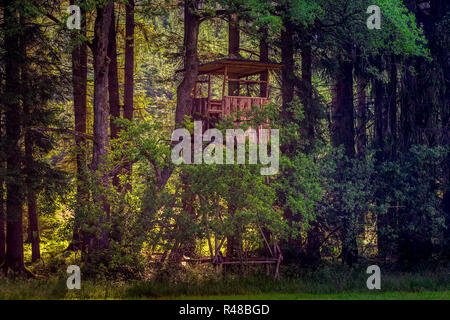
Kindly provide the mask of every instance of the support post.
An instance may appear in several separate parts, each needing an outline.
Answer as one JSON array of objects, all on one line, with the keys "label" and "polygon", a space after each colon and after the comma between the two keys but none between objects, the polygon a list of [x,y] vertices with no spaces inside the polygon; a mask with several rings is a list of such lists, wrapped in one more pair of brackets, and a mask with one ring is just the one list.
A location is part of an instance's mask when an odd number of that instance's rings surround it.
[{"label": "support post", "polygon": [[224,99],[225,95],[225,89],[227,81],[228,75],[228,68],[229,67],[225,66],[224,75],[223,85],[222,92],[222,99]]},{"label": "support post", "polygon": [[194,86],[194,91],[193,98],[196,99],[197,95],[197,81],[196,79]]}]

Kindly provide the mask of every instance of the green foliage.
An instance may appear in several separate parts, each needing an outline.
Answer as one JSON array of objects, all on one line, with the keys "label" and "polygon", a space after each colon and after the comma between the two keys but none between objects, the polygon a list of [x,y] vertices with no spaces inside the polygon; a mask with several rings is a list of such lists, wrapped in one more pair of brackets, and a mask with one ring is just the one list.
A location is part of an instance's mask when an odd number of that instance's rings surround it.
[{"label": "green foliage", "polygon": [[[109,153],[98,172],[85,171],[81,177],[85,185],[75,185],[74,159],[80,150],[73,150],[73,136],[67,139],[72,115],[71,104],[70,53],[76,45],[93,39],[91,30],[96,6],[106,4],[106,0],[82,2],[87,14],[87,38],[78,31],[67,31],[64,24],[67,14],[58,12],[64,1],[52,3],[21,0],[7,5],[8,9],[18,10],[27,23],[10,27],[8,21],[0,26],[0,59],[9,51],[3,46],[4,35],[19,34],[27,49],[17,53],[17,59],[31,75],[14,97],[5,96],[2,81],[0,106],[10,99],[20,99],[21,105],[30,107],[21,124],[21,131],[31,135],[34,144],[32,169],[12,172],[4,168],[7,142],[4,138],[4,108],[0,110],[1,131],[0,172],[2,183],[14,181],[38,193],[43,263],[31,265],[40,273],[59,273],[68,261],[82,264],[85,275],[102,278],[144,278],[159,268],[146,263],[153,253],[175,252],[177,247],[189,249],[192,256],[211,255],[211,248],[227,237],[236,236],[243,244],[244,250],[253,254],[263,247],[262,233],[269,232],[288,249],[305,250],[311,229],[317,231],[318,256],[333,261],[339,257],[345,242],[356,238],[359,249],[365,245],[368,228],[387,240],[387,249],[361,254],[367,257],[378,254],[415,263],[443,252],[447,222],[442,204],[443,193],[447,188],[448,147],[427,147],[425,142],[376,165],[372,151],[357,159],[346,157],[342,149],[329,147],[330,124],[324,100],[330,100],[330,77],[342,61],[352,61],[356,78],[362,74],[370,80],[388,81],[385,63],[399,64],[402,101],[394,106],[402,109],[396,120],[403,126],[395,133],[411,129],[416,134],[441,120],[444,125],[438,129],[445,131],[446,102],[445,69],[449,16],[436,23],[434,36],[426,38],[414,15],[401,0],[345,1],[261,0],[201,1],[197,13],[203,17],[199,32],[198,55],[201,63],[228,56],[227,20],[230,13],[239,13],[242,57],[256,59],[262,28],[267,29],[270,61],[280,61],[280,33],[289,21],[294,30],[292,39],[296,69],[303,65],[300,56],[306,44],[312,48],[313,99],[302,104],[305,83],[299,70],[289,70],[295,84],[293,101],[281,107],[279,74],[271,76],[271,103],[246,113],[247,122],[240,125],[243,130],[269,123],[271,128],[280,130],[281,147],[280,172],[268,178],[260,175],[261,165],[173,165],[170,157],[177,84],[183,75],[175,71],[183,67],[184,55],[182,3],[173,0],[141,1],[136,5],[134,120],[112,119],[121,129],[119,137],[111,142]],[[201,294],[254,293],[238,287],[242,279],[219,282],[209,269],[200,274],[182,274],[168,280],[181,284],[176,294]],[[334,270],[325,269],[310,277],[320,283],[317,288],[302,278],[300,284],[308,292],[332,292],[356,287],[353,271],[346,270],[342,279]],[[70,241],[73,228],[98,240],[106,233],[109,239],[108,246],[89,256],[89,261],[77,259],[72,252],[63,252]],[[157,282],[134,285],[115,294],[134,297],[171,295]],[[379,5],[383,21],[380,30],[369,30],[366,25],[368,5]],[[393,279],[390,288],[432,289],[422,277],[418,285],[409,278],[397,286]],[[123,9],[117,11],[117,46],[124,47]],[[88,136],[92,126],[92,73],[88,71]],[[368,139],[372,142],[372,103],[368,99]],[[216,126],[222,131],[236,125],[230,116]],[[119,84],[122,80],[124,57],[118,49]],[[61,283],[49,285],[58,297],[63,297]],[[434,143],[446,144],[446,132],[436,135]],[[429,118],[419,119],[420,110],[432,108]],[[192,118],[188,116],[182,125],[192,133]],[[255,288],[256,293],[269,292],[274,284]],[[405,73],[417,87],[412,91],[405,83]],[[190,291],[188,282],[197,283],[202,277],[205,281]],[[56,15],[60,22],[49,25],[49,14]],[[305,132],[308,125],[313,127],[314,137],[308,137]],[[335,281],[331,290],[320,279]],[[274,291],[294,288],[296,284],[287,284]],[[30,245],[25,246],[25,258],[30,259]],[[225,291],[223,282],[234,287],[235,291]],[[201,288],[205,283],[211,284],[217,291]],[[21,159],[27,160],[21,138]],[[124,1],[116,1],[116,8],[123,8]],[[168,171],[170,176],[166,184],[161,182]],[[222,92],[217,82],[211,89]],[[118,185],[112,185],[113,176],[118,178]],[[90,140],[85,150],[89,158]],[[2,78],[7,70],[0,68]]]},{"label": "green foliage", "polygon": [[422,31],[417,25],[414,14],[408,11],[403,2],[399,0],[382,0],[378,1],[369,1],[366,5],[373,4],[380,6],[382,17],[382,25],[381,30],[369,30],[369,36],[362,45],[367,47],[371,54],[376,55],[382,52],[384,54],[391,52],[397,55],[401,55],[406,57],[415,56],[420,56],[429,57],[429,49],[426,48],[427,42]]},{"label": "green foliage", "polygon": [[440,184],[444,159],[448,153],[448,148],[440,147],[428,147],[421,145],[416,145],[411,147],[408,153],[400,156],[398,161],[387,161],[380,164],[376,181],[378,189],[377,198],[379,219],[388,218],[389,222],[388,226],[379,231],[386,236],[395,247],[390,249],[396,251],[402,259],[412,261],[423,260],[431,252],[430,247],[434,244],[436,250],[443,244],[443,231],[445,227],[445,219],[441,204],[442,191],[445,187]]}]

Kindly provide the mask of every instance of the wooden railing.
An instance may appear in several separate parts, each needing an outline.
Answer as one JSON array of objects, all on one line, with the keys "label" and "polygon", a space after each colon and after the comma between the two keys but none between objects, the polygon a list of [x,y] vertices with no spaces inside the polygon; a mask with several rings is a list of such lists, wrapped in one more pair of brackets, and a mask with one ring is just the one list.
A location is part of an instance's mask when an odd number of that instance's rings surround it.
[{"label": "wooden railing", "polygon": [[241,112],[250,111],[254,107],[260,108],[264,105],[268,103],[268,98],[255,97],[233,96],[225,96],[222,101],[222,115],[225,116],[239,111]]},{"label": "wooden railing", "polygon": [[222,100],[214,100],[206,98],[193,98],[191,105],[191,115],[201,115],[207,117],[219,115],[225,117],[228,115],[236,113],[239,111],[243,113],[250,110],[254,107],[260,108],[269,102],[268,98],[255,97],[233,96],[224,96]]}]

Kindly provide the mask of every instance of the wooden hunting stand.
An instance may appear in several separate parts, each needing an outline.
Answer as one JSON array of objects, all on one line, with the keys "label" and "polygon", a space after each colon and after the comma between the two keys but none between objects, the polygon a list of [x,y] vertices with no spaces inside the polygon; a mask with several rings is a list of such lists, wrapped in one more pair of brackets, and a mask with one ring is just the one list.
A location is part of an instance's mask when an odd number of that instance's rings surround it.
[{"label": "wooden hunting stand", "polygon": [[[261,107],[269,102],[269,75],[270,71],[280,69],[283,65],[275,63],[266,63],[257,61],[236,59],[222,59],[200,65],[198,69],[198,77],[192,93],[190,113],[194,120],[200,120],[204,121],[204,130],[214,127],[214,123],[218,121],[220,117],[224,118],[231,114],[235,114],[239,111],[247,111],[254,107]],[[221,77],[222,83],[219,94],[213,96],[212,91],[212,78],[217,76]],[[265,74],[267,80],[248,79],[249,77]],[[259,85],[259,92],[249,87],[255,85]],[[242,85],[246,85],[247,93],[248,94],[244,95]],[[206,91],[203,91],[202,85],[207,85]],[[184,72],[184,70],[180,70],[176,72]],[[241,118],[236,120],[246,120]],[[226,89],[228,86],[228,93]]]},{"label": "wooden hunting stand", "polygon": [[[243,113],[255,107],[259,108],[269,103],[269,72],[275,70],[279,70],[282,66],[281,64],[237,59],[222,59],[213,62],[202,64],[198,67],[198,76],[191,97],[190,114],[194,120],[201,120],[203,124],[203,131],[214,127],[218,121],[230,115],[234,115],[235,126],[247,118],[241,114],[238,119],[237,113]],[[274,277],[279,279],[279,268],[283,258],[280,248],[272,234],[272,245],[260,227],[264,243],[271,257],[249,257],[248,253],[238,258],[223,257],[221,250],[226,237],[218,238],[214,236],[214,246],[208,234],[208,243],[210,256],[193,259],[186,257],[181,261],[187,263],[212,263],[216,270],[225,265],[250,265],[261,264],[266,266],[266,273],[270,273],[270,266],[274,265]],[[213,93],[213,77],[219,77],[219,85],[215,88],[217,92]],[[204,85],[206,85],[206,90],[202,90]],[[180,70],[176,72],[183,72],[186,70]],[[243,84],[247,87],[242,88]]]}]

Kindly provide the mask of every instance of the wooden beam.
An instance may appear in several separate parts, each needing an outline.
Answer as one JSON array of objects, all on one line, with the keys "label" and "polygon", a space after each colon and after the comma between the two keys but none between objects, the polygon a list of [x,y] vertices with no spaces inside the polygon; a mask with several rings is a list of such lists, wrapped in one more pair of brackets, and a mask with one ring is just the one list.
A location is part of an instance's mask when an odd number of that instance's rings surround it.
[{"label": "wooden beam", "polygon": [[263,231],[261,227],[259,227],[261,233],[265,242],[265,244],[266,244],[271,255],[273,257],[274,255],[270,247],[270,245],[266,238],[266,236],[265,236]]},{"label": "wooden beam", "polygon": [[224,74],[224,78],[222,92],[222,100],[225,96],[225,89],[227,81],[228,73],[228,68],[229,67],[225,66]]},{"label": "wooden beam", "polygon": [[237,82],[250,83],[259,84],[264,83],[268,83],[267,81],[255,80],[235,79],[237,78],[228,78],[228,82]]},{"label": "wooden beam", "polygon": [[226,238],[225,236],[224,236],[220,243],[218,247],[216,248],[214,257],[212,262],[215,263],[217,260],[218,254],[221,249],[222,246]]},{"label": "wooden beam", "polygon": [[208,87],[208,102],[212,101],[211,100],[211,88],[212,90],[211,81],[211,75],[208,75],[208,81],[207,79]]},{"label": "wooden beam", "polygon": [[218,263],[223,265],[226,264],[276,264],[277,262],[278,261],[270,260],[261,261],[253,260],[249,260],[247,261],[226,261],[220,262]]}]

